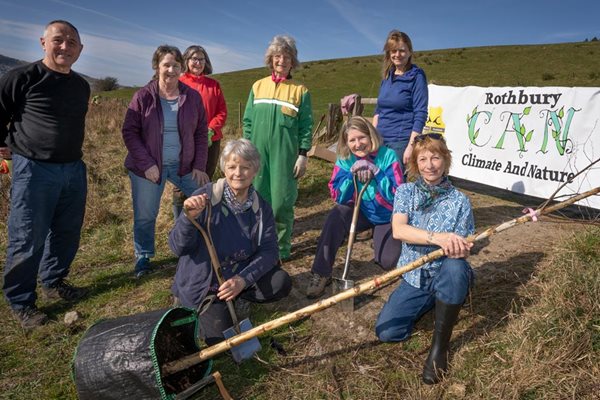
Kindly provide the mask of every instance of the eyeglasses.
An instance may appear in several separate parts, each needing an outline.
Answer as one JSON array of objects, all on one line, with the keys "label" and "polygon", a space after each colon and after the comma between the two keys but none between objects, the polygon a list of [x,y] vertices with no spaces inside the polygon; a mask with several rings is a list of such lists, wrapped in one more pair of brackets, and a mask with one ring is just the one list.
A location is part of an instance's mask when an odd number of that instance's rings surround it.
[{"label": "eyeglasses", "polygon": [[191,61],[196,63],[205,62],[205,58],[191,57],[190,59]]},{"label": "eyeglasses", "polygon": [[438,133],[427,133],[425,134],[420,134],[415,137],[414,140],[415,143],[421,142],[425,140],[426,138],[430,138],[434,140],[441,140],[445,142],[445,139],[443,135]]}]

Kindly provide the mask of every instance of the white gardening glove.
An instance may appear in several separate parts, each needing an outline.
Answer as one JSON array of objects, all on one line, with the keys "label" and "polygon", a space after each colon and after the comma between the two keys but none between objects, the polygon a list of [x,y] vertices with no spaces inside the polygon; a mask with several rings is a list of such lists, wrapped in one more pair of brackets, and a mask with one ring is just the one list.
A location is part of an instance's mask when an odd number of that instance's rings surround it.
[{"label": "white gardening glove", "polygon": [[298,179],[300,178],[305,174],[307,165],[307,156],[301,155],[299,155],[296,161],[293,171],[294,178]]}]

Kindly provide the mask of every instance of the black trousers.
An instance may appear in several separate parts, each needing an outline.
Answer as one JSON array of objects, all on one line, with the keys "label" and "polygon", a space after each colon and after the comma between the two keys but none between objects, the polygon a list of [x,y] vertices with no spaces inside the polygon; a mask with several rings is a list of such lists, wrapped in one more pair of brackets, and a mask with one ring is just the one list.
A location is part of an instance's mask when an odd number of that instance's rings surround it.
[{"label": "black trousers", "polygon": [[[292,286],[292,282],[288,273],[277,266],[268,272],[253,285],[243,290],[238,297],[253,303],[267,303],[277,301],[287,296],[291,290]],[[229,312],[226,302],[215,297],[208,307],[199,315],[199,323],[200,325],[199,336],[210,346],[224,340],[223,332],[234,325]]]}]

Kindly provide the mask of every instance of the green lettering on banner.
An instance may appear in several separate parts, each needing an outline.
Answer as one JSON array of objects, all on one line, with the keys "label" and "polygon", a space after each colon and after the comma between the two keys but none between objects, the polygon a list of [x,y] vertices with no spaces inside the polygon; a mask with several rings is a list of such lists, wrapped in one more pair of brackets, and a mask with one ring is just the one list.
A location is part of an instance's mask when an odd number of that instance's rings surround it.
[{"label": "green lettering on banner", "polygon": [[552,130],[552,137],[555,141],[556,147],[560,155],[564,155],[567,149],[568,138],[570,126],[575,113],[582,110],[577,110],[572,107],[568,109],[565,122],[563,124],[564,112],[564,107],[560,107],[562,108],[557,112],[553,110],[546,110],[546,118],[544,132],[544,137],[540,152],[547,153],[547,147],[549,139],[548,134],[549,130]]},{"label": "green lettering on banner", "polygon": [[482,114],[487,118],[483,121],[485,125],[491,121],[492,113],[488,111],[478,111],[476,106],[472,111],[471,115],[467,115],[468,135],[470,142],[474,145],[478,147],[483,147],[491,140],[491,136],[485,143],[481,144],[477,143],[477,138],[479,137],[480,129],[478,128],[476,129],[479,116]]},{"label": "green lettering on banner", "polygon": [[[525,147],[526,143],[530,142],[533,136],[534,131],[532,130],[527,131],[527,129],[524,123],[522,123],[522,118],[530,113],[531,109],[531,105],[527,107],[525,107],[521,113],[517,113],[505,112],[500,115],[510,113],[510,117],[505,129],[497,143],[494,147],[498,149],[503,149],[505,137],[507,132],[515,132],[515,135],[518,142],[519,147],[518,151],[523,152],[527,151]],[[512,127],[509,129],[509,125],[512,121]]]}]

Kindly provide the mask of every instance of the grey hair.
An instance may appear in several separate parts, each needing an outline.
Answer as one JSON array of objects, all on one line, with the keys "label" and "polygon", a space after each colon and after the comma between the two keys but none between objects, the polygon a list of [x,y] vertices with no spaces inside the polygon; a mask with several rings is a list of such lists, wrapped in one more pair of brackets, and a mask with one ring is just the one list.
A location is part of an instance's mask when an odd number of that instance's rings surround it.
[{"label": "grey hair", "polygon": [[288,54],[292,60],[292,65],[291,70],[295,69],[301,65],[298,59],[298,51],[297,51],[295,39],[289,36],[283,35],[276,35],[269,44],[265,54],[265,63],[268,68],[271,69],[273,68],[273,64],[272,60],[274,55],[284,53]]},{"label": "grey hair", "polygon": [[48,28],[52,25],[56,24],[60,24],[65,25],[75,32],[74,33],[77,35],[78,40],[81,42],[81,40],[79,32],[77,28],[71,23],[65,20],[61,20],[59,19],[57,20],[53,20],[46,24],[43,34],[43,37],[46,37],[47,35]]},{"label": "grey hair", "polygon": [[229,160],[231,156],[237,156],[250,163],[256,172],[260,170],[261,157],[255,145],[247,139],[241,138],[235,140],[231,140],[226,143],[221,153],[219,164],[221,170],[225,173],[225,163]]}]

